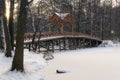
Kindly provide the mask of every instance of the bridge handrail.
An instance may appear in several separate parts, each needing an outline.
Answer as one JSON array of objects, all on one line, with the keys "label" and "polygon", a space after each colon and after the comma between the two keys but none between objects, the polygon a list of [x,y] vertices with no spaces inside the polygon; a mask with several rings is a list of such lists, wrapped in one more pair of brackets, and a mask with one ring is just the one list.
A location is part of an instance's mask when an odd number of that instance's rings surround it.
[{"label": "bridge handrail", "polygon": [[[51,37],[54,36],[52,37],[57,36],[69,36],[73,37],[71,36],[76,37],[82,37],[90,39],[101,40],[100,38],[93,36],[91,36],[87,34],[75,32],[74,34],[71,32],[65,32],[62,34],[59,32],[43,32],[45,33],[41,33],[41,38]],[[31,40],[33,37],[33,33],[25,33],[24,38],[25,42],[27,40]],[[38,32],[35,37],[36,38],[38,39],[40,34]],[[14,35],[14,38],[16,38],[16,35]]]}]

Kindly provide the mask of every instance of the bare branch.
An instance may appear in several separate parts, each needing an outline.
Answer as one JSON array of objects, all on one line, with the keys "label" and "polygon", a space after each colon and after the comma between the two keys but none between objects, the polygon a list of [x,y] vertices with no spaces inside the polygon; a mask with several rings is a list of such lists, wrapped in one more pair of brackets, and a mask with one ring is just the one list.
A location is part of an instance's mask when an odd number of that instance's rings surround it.
[{"label": "bare branch", "polygon": [[116,3],[120,4],[120,1],[118,0],[116,0]]},{"label": "bare branch", "polygon": [[28,2],[27,5],[27,6],[34,1],[32,0]]}]

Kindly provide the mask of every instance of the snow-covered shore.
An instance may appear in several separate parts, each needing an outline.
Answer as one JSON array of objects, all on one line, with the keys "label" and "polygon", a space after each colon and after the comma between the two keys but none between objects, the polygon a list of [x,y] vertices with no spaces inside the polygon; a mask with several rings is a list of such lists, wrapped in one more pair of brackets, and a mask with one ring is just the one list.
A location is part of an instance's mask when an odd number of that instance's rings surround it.
[{"label": "snow-covered shore", "polygon": [[[45,61],[42,54],[35,54],[37,53],[30,52],[27,50],[25,50],[24,61],[25,73],[21,73],[16,71],[12,72],[9,71],[10,67],[11,67],[12,61],[13,58],[6,58],[3,53],[0,53],[0,80],[120,80],[120,46],[99,46],[101,47],[83,49],[77,50],[66,51],[58,52],[54,53],[54,58],[53,60]],[[66,72],[66,73],[61,74],[57,74],[56,71],[57,70],[62,70]],[[118,43],[117,45],[119,45]]]}]

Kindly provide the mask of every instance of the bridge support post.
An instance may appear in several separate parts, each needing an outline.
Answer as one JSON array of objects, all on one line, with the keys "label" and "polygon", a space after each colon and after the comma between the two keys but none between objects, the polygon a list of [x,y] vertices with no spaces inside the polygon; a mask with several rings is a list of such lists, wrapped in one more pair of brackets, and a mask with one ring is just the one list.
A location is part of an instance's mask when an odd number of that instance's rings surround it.
[{"label": "bridge support post", "polygon": [[68,39],[69,50],[72,50],[73,42],[72,44],[72,39]]},{"label": "bridge support post", "polygon": [[52,45],[52,51],[53,53],[55,49],[54,48],[54,41],[55,40],[51,41]]},{"label": "bridge support post", "polygon": [[78,48],[80,49],[82,45],[82,41],[79,37],[78,42]]},{"label": "bridge support post", "polygon": [[77,45],[78,41],[76,37],[74,40],[74,44],[75,48],[73,49],[77,49],[78,47],[78,43]]},{"label": "bridge support post", "polygon": [[75,39],[72,38],[71,44],[73,45],[71,47],[73,51],[75,48]]},{"label": "bridge support post", "polygon": [[93,47],[91,46],[92,44],[92,40],[90,40],[90,47]]},{"label": "bridge support post", "polygon": [[59,46],[59,50],[61,51],[62,50],[61,43],[61,39],[57,41],[60,41],[58,42]]},{"label": "bridge support post", "polygon": [[63,49],[66,50],[66,40],[68,40],[64,38],[63,41]]},{"label": "bridge support post", "polygon": [[50,42],[48,41],[46,41],[46,47],[47,51],[50,51]]},{"label": "bridge support post", "polygon": [[29,51],[31,51],[31,44],[29,42],[28,47]]},{"label": "bridge support post", "polygon": [[88,40],[88,46],[86,47],[91,47],[91,41],[93,40]]},{"label": "bridge support post", "polygon": [[93,40],[91,42],[92,47],[96,47],[96,42],[97,41]]},{"label": "bridge support post", "polygon": [[72,38],[72,47],[71,45],[72,49],[73,50],[74,50],[76,46],[75,45],[75,39]]},{"label": "bridge support post", "polygon": [[85,39],[81,39],[81,47],[84,48],[85,46]]},{"label": "bridge support post", "polygon": [[79,46],[79,40],[80,39],[76,38],[76,50]]}]

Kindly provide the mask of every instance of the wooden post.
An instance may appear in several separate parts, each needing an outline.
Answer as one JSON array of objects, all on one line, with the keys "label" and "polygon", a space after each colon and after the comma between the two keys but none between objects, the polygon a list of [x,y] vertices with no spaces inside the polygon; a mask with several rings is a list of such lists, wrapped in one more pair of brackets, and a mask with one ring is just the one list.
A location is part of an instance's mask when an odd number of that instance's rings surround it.
[{"label": "wooden post", "polygon": [[86,39],[86,47],[90,47],[90,39]]},{"label": "wooden post", "polygon": [[81,41],[79,37],[78,42],[78,47],[80,50],[81,46]]},{"label": "wooden post", "polygon": [[63,46],[64,48],[62,49],[66,50],[66,39],[64,37],[63,42]]},{"label": "wooden post", "polygon": [[61,43],[59,38],[58,43],[60,52],[61,50]]},{"label": "wooden post", "polygon": [[82,44],[83,49],[85,46],[85,39],[83,37]]},{"label": "wooden post", "polygon": [[69,50],[71,50],[71,39],[68,39],[68,42]]},{"label": "wooden post", "polygon": [[76,49],[79,48],[79,38],[76,38]]},{"label": "wooden post", "polygon": [[49,48],[49,41],[46,41],[46,47],[47,51],[51,50]]},{"label": "wooden post", "polygon": [[72,37],[72,50],[75,49],[75,41]]},{"label": "wooden post", "polygon": [[29,42],[28,47],[29,51],[31,51],[31,44]]},{"label": "wooden post", "polygon": [[90,48],[92,44],[91,41],[93,40],[90,40],[89,44]]},{"label": "wooden post", "polygon": [[61,34],[63,34],[64,30],[64,26],[65,25],[61,24]]},{"label": "wooden post", "polygon": [[70,40],[70,49],[73,50],[75,46],[74,45],[74,41],[72,37]]},{"label": "wooden post", "polygon": [[53,53],[55,49],[54,48],[54,41],[55,40],[51,41],[52,45],[52,51]]},{"label": "wooden post", "polygon": [[77,38],[74,39],[75,49],[79,48],[76,46],[78,45],[77,42]]},{"label": "wooden post", "polygon": [[73,50],[76,49],[76,39],[72,38],[72,48]]}]

